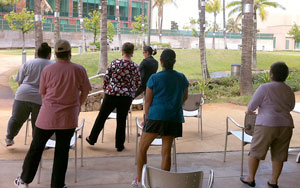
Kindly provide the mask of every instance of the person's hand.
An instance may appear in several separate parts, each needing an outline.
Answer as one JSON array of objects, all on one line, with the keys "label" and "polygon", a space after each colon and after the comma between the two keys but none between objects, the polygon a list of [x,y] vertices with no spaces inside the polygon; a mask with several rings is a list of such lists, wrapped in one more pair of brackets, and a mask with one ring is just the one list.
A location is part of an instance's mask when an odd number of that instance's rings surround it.
[{"label": "person's hand", "polygon": [[256,113],[252,111],[248,110],[244,113],[250,115],[255,115]]}]

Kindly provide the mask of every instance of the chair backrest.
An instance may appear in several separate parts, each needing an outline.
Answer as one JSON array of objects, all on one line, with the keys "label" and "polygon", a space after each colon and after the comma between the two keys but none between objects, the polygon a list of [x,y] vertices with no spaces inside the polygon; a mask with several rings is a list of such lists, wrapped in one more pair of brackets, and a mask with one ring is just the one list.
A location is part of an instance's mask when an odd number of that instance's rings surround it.
[{"label": "chair backrest", "polygon": [[183,110],[190,111],[198,110],[201,105],[203,105],[204,101],[202,95],[200,94],[189,94],[188,97],[183,106]]},{"label": "chair backrest", "polygon": [[147,187],[169,188],[200,188],[202,187],[203,179],[203,173],[202,171],[182,172],[178,173],[166,171],[156,168],[150,166],[144,165],[142,175],[142,186],[146,188]]}]

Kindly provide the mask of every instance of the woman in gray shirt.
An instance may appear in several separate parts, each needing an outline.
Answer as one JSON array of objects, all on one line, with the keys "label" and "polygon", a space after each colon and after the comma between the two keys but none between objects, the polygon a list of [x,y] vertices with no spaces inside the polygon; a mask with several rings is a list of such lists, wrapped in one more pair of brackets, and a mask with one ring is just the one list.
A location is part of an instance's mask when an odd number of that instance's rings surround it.
[{"label": "woman in gray shirt", "polygon": [[40,76],[42,71],[45,67],[54,62],[50,61],[51,55],[51,47],[46,43],[42,43],[37,52],[38,58],[30,60],[23,64],[18,73],[15,79],[15,81],[19,83],[19,86],[16,92],[12,111],[12,115],[8,123],[6,139],[6,146],[12,146],[14,143],[14,137],[17,135],[23,124],[29,117],[31,112],[31,116],[32,128],[34,129],[36,120],[42,103],[41,96],[39,92]]},{"label": "woman in gray shirt", "polygon": [[293,90],[287,85],[284,82],[288,76],[289,70],[286,64],[282,62],[277,62],[272,65],[270,69],[270,78],[271,82],[263,84],[256,90],[249,104],[247,113],[254,114],[256,109],[258,109],[258,114],[256,120],[255,127],[248,159],[249,175],[246,177],[241,177],[240,180],[244,183],[252,187],[255,187],[255,175],[260,161],[265,159],[268,149],[271,148],[272,170],[272,178],[267,182],[269,187],[276,188],[278,187],[278,179],[281,173],[283,165],[283,162],[287,161],[289,144],[291,139],[294,126],[292,117],[290,113],[293,109],[295,105],[295,96]]}]

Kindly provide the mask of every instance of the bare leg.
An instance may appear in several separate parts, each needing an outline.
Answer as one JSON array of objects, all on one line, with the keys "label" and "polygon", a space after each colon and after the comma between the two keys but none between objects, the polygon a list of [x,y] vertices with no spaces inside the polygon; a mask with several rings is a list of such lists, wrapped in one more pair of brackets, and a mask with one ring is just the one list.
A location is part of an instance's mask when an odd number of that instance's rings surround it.
[{"label": "bare leg", "polygon": [[283,165],[283,162],[281,161],[272,161],[272,177],[270,181],[268,182],[271,184],[278,184],[278,179],[281,173]]},{"label": "bare leg", "polygon": [[159,134],[153,133],[143,132],[143,133],[140,140],[138,153],[137,160],[137,174],[138,182],[142,181],[141,180],[142,172],[143,165],[147,163],[147,151],[149,147],[152,142],[157,136]]},{"label": "bare leg", "polygon": [[162,158],[161,169],[163,170],[170,171],[171,165],[171,149],[174,137],[168,136],[163,136],[162,139],[162,148],[161,152]]},{"label": "bare leg", "polygon": [[248,163],[249,173],[248,177],[246,177],[242,180],[249,182],[251,182],[255,180],[255,176],[259,165],[260,160],[257,159],[250,156],[248,158]]}]

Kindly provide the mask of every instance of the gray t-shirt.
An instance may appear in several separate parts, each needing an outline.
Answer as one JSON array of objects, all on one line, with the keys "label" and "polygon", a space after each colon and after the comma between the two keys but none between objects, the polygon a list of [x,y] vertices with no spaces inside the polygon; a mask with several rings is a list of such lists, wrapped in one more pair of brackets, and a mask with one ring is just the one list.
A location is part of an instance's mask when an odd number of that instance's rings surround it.
[{"label": "gray t-shirt", "polygon": [[39,90],[40,78],[42,70],[48,65],[52,64],[54,62],[53,61],[46,59],[41,58],[37,58],[28,61],[24,64],[23,64],[18,73],[15,79],[15,81],[21,83],[21,84],[17,90],[15,97],[15,100],[24,101],[30,102],[42,105],[41,96]]}]

